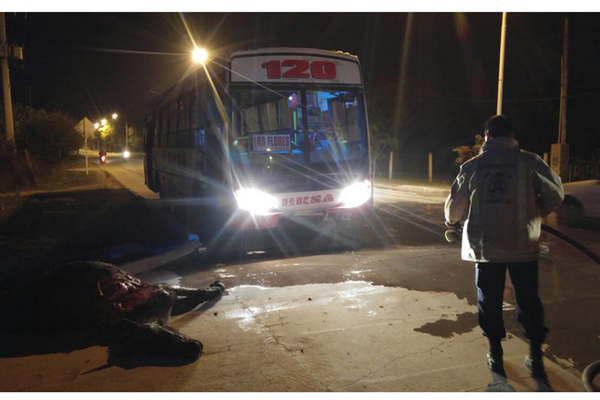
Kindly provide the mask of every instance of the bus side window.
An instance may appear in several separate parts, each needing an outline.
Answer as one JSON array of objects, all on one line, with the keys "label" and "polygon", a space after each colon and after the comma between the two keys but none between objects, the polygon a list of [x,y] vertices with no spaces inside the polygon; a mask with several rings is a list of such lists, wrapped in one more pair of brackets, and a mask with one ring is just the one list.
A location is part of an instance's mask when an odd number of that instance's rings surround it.
[{"label": "bus side window", "polygon": [[176,145],[176,141],[177,117],[177,101],[171,101],[168,105],[168,122],[167,145],[168,147],[172,147]]},{"label": "bus side window", "polygon": [[166,105],[162,108],[161,112],[161,116],[162,122],[160,140],[162,148],[167,146],[167,142],[169,126],[169,121],[168,108]]},{"label": "bus side window", "polygon": [[155,117],[155,113],[153,113],[152,117],[146,120],[144,132],[144,147],[146,154],[150,154],[152,152],[152,148],[154,144],[154,133]]},{"label": "bus side window", "polygon": [[192,145],[195,147],[203,147],[205,142],[204,138],[205,134],[205,121],[204,116],[202,112],[202,101],[200,92],[194,91],[191,98],[191,119],[192,141]]},{"label": "bus side window", "polygon": [[206,153],[206,172],[208,176],[220,182],[224,178],[222,164],[223,159],[222,156],[222,152],[220,132],[220,125],[214,124],[209,127],[205,137],[207,150]]},{"label": "bus side window", "polygon": [[209,91],[205,91],[203,97],[203,113],[205,116],[206,126],[216,125],[221,123],[221,118],[216,104],[213,95]]},{"label": "bus side window", "polygon": [[222,167],[221,163],[222,159],[221,137],[220,126],[220,117],[211,93],[206,90],[202,96],[202,105],[201,109],[204,122],[204,136],[206,151],[206,174],[219,182],[222,178]]},{"label": "bus side window", "polygon": [[190,118],[190,92],[182,94],[177,103],[177,116],[178,122],[176,136],[176,143],[177,147],[188,147],[191,145],[189,120]]},{"label": "bus side window", "polygon": [[193,91],[191,91],[186,94],[185,112],[186,120],[187,124],[186,125],[186,133],[185,146],[190,147],[194,146],[194,140],[192,127],[191,120],[194,95]]},{"label": "bus side window", "polygon": [[165,112],[165,108],[163,105],[158,111],[160,117],[160,122],[158,125],[158,144],[161,148],[167,145],[167,113]]},{"label": "bus side window", "polygon": [[161,124],[160,143],[161,147],[166,147],[167,143],[168,125],[168,115],[167,108],[168,107],[164,106],[161,110]]},{"label": "bus side window", "polygon": [[158,147],[160,145],[159,140],[159,138],[161,130],[161,121],[160,117],[161,115],[160,110],[154,112],[155,117],[154,120],[154,125],[153,130],[154,128],[153,141],[153,145],[154,147]]},{"label": "bus side window", "polygon": [[155,110],[156,118],[155,130],[154,139],[154,146],[159,147],[160,145],[161,123],[162,125],[161,113],[160,109]]}]

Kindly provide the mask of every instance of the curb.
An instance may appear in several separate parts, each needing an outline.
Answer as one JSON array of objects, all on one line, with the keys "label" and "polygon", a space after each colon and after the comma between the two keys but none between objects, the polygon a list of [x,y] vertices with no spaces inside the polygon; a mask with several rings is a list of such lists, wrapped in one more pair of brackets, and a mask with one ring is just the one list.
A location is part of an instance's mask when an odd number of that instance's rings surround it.
[{"label": "curb", "polygon": [[442,188],[422,186],[412,185],[397,185],[376,183],[373,185],[377,188],[391,190],[404,191],[418,193],[424,193],[433,195],[437,195],[445,197],[450,193],[450,188]]},{"label": "curb", "polygon": [[197,253],[201,254],[206,252],[208,250],[198,241],[191,241],[193,242],[188,242],[178,247],[160,254],[148,257],[119,265],[119,267],[131,274],[135,275],[153,270],[172,262],[190,255],[193,253]]}]

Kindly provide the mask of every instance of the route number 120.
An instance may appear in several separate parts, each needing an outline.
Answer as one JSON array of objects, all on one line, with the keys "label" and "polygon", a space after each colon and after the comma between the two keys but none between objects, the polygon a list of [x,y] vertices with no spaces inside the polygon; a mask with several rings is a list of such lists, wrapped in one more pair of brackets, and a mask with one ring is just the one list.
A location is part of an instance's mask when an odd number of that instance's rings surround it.
[{"label": "route number 120", "polygon": [[261,67],[266,69],[267,77],[269,79],[280,79],[295,78],[306,79],[310,78],[317,79],[326,79],[328,80],[335,79],[336,75],[336,66],[333,62],[327,61],[313,61],[288,59],[283,61],[275,60],[269,61],[262,64]]}]

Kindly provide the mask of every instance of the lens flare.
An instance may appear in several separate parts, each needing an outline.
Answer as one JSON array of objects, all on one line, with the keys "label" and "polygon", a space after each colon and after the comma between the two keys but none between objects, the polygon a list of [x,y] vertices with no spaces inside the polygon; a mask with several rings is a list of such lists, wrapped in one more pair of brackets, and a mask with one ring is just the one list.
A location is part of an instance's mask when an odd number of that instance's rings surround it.
[{"label": "lens flare", "polygon": [[254,215],[266,215],[270,214],[271,210],[277,207],[277,199],[273,196],[260,190],[253,188],[241,188],[235,192],[235,196],[239,209],[246,211]]},{"label": "lens flare", "polygon": [[208,52],[205,48],[195,47],[192,51],[192,61],[196,64],[198,64],[205,65],[208,59]]},{"label": "lens flare", "polygon": [[371,196],[371,190],[370,183],[367,179],[365,181],[353,183],[343,189],[340,194],[339,200],[343,207],[348,208],[352,208],[361,206],[369,200]]}]

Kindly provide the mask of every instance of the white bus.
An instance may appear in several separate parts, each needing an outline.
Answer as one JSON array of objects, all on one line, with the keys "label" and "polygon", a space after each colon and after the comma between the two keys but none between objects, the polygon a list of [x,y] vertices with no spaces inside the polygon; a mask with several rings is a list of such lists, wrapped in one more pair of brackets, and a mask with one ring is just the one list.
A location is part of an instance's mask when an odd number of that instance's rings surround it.
[{"label": "white bus", "polygon": [[[146,132],[145,178],[149,188],[160,193],[161,198],[201,199],[227,215],[227,226],[235,230],[253,230],[272,229],[292,222],[317,226],[323,222],[352,219],[372,206],[373,196],[368,125],[363,82],[358,58],[345,52],[302,48],[264,48],[232,53],[228,64],[209,63],[207,69],[201,68],[161,97],[148,121]],[[212,83],[206,78],[207,70],[211,73]]]}]

